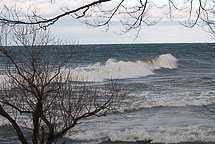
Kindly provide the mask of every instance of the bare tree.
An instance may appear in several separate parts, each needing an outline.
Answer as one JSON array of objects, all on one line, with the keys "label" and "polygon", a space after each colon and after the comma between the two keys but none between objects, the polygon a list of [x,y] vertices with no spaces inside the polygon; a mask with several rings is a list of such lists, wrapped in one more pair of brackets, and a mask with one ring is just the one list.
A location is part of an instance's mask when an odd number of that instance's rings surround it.
[{"label": "bare tree", "polygon": [[[6,75],[1,86],[0,101],[0,115],[7,119],[13,127],[18,137],[23,144],[27,144],[31,140],[33,144],[44,143],[50,144],[56,142],[75,126],[80,119],[86,118],[92,116],[100,116],[118,108],[125,94],[122,92],[117,84],[113,82],[109,83],[104,86],[93,83],[87,83],[75,82],[72,74],[63,70],[70,59],[72,53],[67,49],[64,54],[59,55],[58,49],[56,48],[59,43],[50,35],[49,31],[39,30],[32,26],[16,26],[9,30],[5,27],[1,30],[0,45],[0,50],[5,58],[6,64],[5,62]],[[6,47],[9,37],[18,45],[14,50],[13,47]],[[23,127],[29,127],[32,132],[29,140],[27,135],[23,135]]]},{"label": "bare tree", "polygon": [[[164,1],[165,3],[161,4],[156,1],[150,0],[137,0],[133,1],[133,4],[128,4],[129,0],[92,0],[87,3],[74,8],[67,7],[62,9],[62,13],[56,15],[51,18],[42,16],[35,12],[31,12],[30,9],[26,14],[24,19],[21,15],[21,11],[15,7],[9,7],[5,5],[0,14],[0,24],[13,26],[18,24],[37,25],[41,28],[46,28],[54,24],[58,21],[64,17],[69,16],[91,26],[96,27],[104,26],[108,29],[114,17],[120,16],[122,18],[119,20],[124,27],[123,33],[132,30],[137,30],[137,36],[143,25],[147,25],[150,26],[155,24],[160,21],[163,17],[153,17],[151,9],[152,10],[156,8],[161,9],[166,9],[166,11],[163,15],[164,17],[167,16],[170,18],[174,18],[174,13],[177,11],[184,13],[185,20],[183,24],[188,27],[193,27],[196,25],[200,25],[202,26],[207,25],[212,31],[214,28],[214,12],[215,2],[212,0],[184,0],[180,1],[174,0],[168,0]],[[56,1],[50,1],[54,4]]]}]

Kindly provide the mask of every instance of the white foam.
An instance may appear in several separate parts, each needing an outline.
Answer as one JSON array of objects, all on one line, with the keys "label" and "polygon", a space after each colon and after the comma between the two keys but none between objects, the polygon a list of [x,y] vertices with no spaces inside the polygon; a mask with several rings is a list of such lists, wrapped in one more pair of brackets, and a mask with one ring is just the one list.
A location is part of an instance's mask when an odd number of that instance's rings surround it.
[{"label": "white foam", "polygon": [[111,141],[139,141],[149,139],[154,140],[151,142],[162,143],[177,143],[189,141],[189,142],[202,141],[206,142],[213,141],[215,140],[214,136],[214,132],[212,128],[211,128],[207,125],[197,125],[195,126],[183,127],[179,127],[167,128],[159,126],[155,127],[149,127],[151,128],[146,127],[139,129],[126,129],[125,131],[119,132],[113,132],[110,136]]},{"label": "white foam", "polygon": [[74,69],[70,69],[69,71],[72,75],[72,77],[81,81],[103,81],[106,79],[118,79],[135,78],[147,76],[153,74],[153,70],[157,69],[164,68],[172,69],[177,68],[177,59],[173,56],[170,54],[165,54],[158,57],[157,57],[145,60],[125,61],[119,61],[112,59],[108,59],[105,64],[98,63],[84,67],[78,67]]},{"label": "white foam", "polygon": [[174,56],[173,56],[170,54],[163,54],[165,55],[160,55],[158,59],[158,60],[160,67],[165,68],[172,69],[177,68],[177,62],[176,64],[177,60]]},{"label": "white foam", "polygon": [[76,140],[81,140],[90,141],[94,140],[103,139],[114,141],[127,141],[132,142],[146,140],[152,140],[152,142],[159,143],[173,143],[188,142],[192,142],[201,141],[206,142],[215,141],[214,132],[211,125],[203,124],[205,125],[198,125],[179,127],[171,127],[153,126],[147,127],[149,126],[142,126],[130,128],[121,129],[113,129],[115,130],[100,128],[102,129],[97,129],[93,131],[91,130],[79,131],[70,133],[65,136]]},{"label": "white foam", "polygon": [[8,84],[9,78],[7,75],[0,75],[0,86],[6,86],[4,85]]},{"label": "white foam", "polygon": [[199,106],[213,104],[214,102],[210,99],[214,97],[215,91],[211,90],[212,91],[203,91],[196,93],[195,91],[191,91],[171,92],[170,91],[164,92],[157,92],[159,93],[149,91],[145,91],[141,93],[140,92],[136,93],[132,93],[128,95],[128,97],[125,101],[125,103],[131,103],[128,105],[125,104],[125,105],[119,109],[120,112],[124,112],[126,110],[131,111],[140,109],[144,108],[161,107],[173,107],[192,106]]}]

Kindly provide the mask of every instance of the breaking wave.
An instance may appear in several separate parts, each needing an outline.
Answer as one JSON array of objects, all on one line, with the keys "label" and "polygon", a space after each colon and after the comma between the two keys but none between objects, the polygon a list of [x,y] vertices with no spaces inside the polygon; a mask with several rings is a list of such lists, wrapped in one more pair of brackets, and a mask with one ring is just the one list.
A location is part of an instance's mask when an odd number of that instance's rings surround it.
[{"label": "breaking wave", "polygon": [[73,78],[77,78],[80,81],[103,81],[106,79],[116,79],[135,78],[147,76],[153,74],[153,70],[162,68],[173,69],[177,68],[177,59],[173,56],[170,54],[164,54],[157,57],[152,58],[148,59],[137,60],[123,61],[118,61],[114,59],[108,59],[105,64],[98,63],[84,67],[78,67],[74,69],[69,70],[72,75]]},{"label": "breaking wave", "polygon": [[[114,59],[108,59],[105,64],[98,63],[92,64],[94,65],[89,65],[85,67],[79,67],[71,69],[70,68],[62,69],[62,74],[66,77],[62,79],[67,79],[68,74],[72,74],[71,75],[70,79],[76,81],[89,81],[98,82],[103,81],[107,79],[118,79],[135,78],[147,76],[153,74],[153,70],[164,68],[169,69],[173,69],[177,68],[177,59],[173,56],[170,54],[164,54],[157,57],[146,59],[137,60],[123,61],[118,61]],[[4,84],[8,82],[8,76],[6,75],[0,75],[0,80],[1,84]],[[55,75],[55,73],[54,73],[49,76],[51,76]]]}]

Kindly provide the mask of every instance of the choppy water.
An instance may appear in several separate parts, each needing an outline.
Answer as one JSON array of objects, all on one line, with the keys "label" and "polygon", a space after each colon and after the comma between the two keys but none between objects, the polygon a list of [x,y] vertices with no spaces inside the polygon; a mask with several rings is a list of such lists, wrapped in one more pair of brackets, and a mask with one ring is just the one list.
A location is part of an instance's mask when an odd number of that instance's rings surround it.
[{"label": "choppy water", "polygon": [[[118,81],[128,92],[128,96],[125,100],[125,104],[121,108],[118,113],[112,113],[105,117],[95,117],[83,120],[81,124],[76,127],[73,132],[67,135],[70,139],[85,141],[94,143],[108,140],[115,141],[137,141],[147,139],[151,139],[155,142],[166,142],[199,141],[215,141],[215,137],[214,126],[215,122],[205,114],[205,109],[201,104],[210,105],[211,103],[210,99],[214,96],[215,87],[210,81],[215,79],[215,44],[145,44],[125,45],[84,45],[74,49],[74,59],[69,65],[72,73],[74,77],[79,77],[79,81],[93,81],[104,82],[108,79],[118,79]],[[61,49],[66,51],[66,48]]]}]

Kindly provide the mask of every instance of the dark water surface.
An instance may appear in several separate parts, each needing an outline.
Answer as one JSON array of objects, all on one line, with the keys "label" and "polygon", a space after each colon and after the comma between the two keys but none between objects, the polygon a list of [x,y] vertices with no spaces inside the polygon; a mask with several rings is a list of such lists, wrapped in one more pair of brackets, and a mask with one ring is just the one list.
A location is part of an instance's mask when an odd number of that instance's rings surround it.
[{"label": "dark water surface", "polygon": [[[215,122],[205,114],[205,109],[201,104],[210,105],[211,103],[210,99],[214,96],[215,88],[211,81],[215,79],[215,44],[134,44],[126,45],[123,44],[119,45],[84,45],[72,48],[74,58],[68,65],[74,76],[78,76],[82,81],[96,81],[103,83],[109,79],[118,79],[118,81],[128,92],[128,96],[125,100],[125,103],[117,113],[113,113],[105,117],[94,117],[84,120],[70,133],[66,137],[71,139],[77,143],[112,143],[109,141],[141,141],[146,139],[150,139],[154,142],[161,142],[166,143],[190,141],[190,142],[199,141],[206,142],[215,141],[215,134],[213,129]],[[4,142],[11,133],[4,130],[0,126],[0,141]],[[57,46],[55,52],[60,54],[71,47],[66,46]],[[2,119],[2,124],[6,123]]]}]

